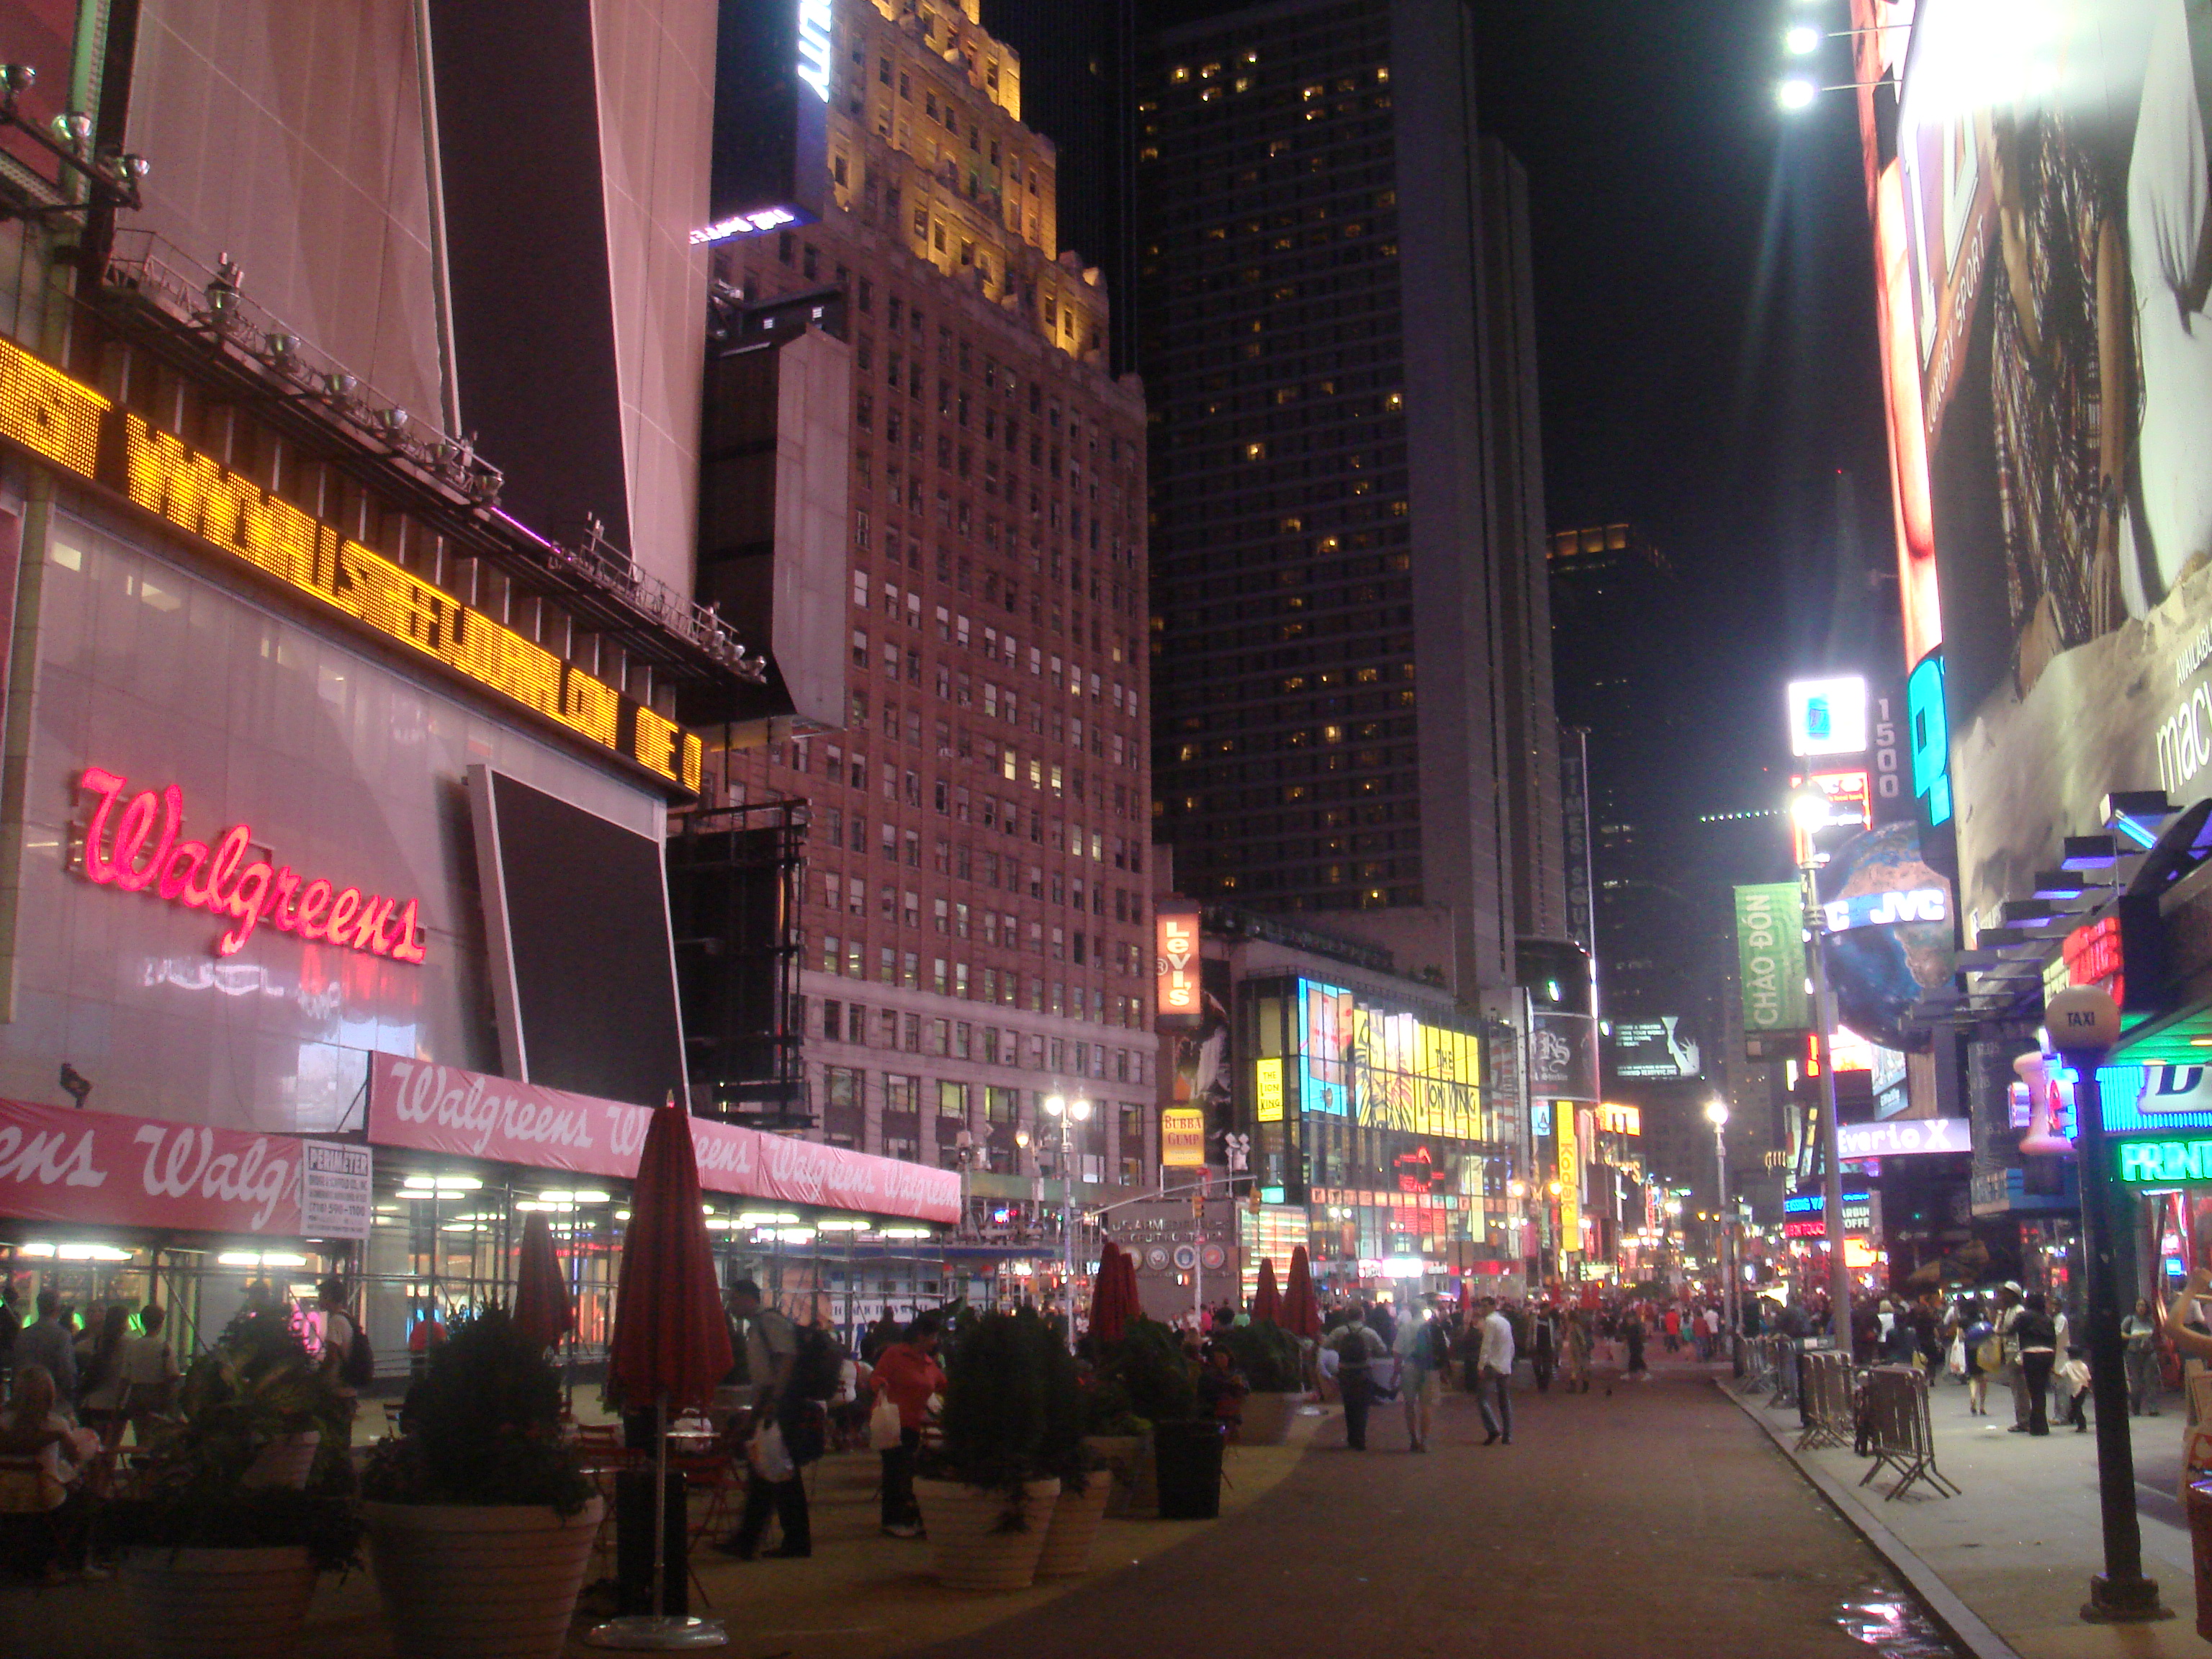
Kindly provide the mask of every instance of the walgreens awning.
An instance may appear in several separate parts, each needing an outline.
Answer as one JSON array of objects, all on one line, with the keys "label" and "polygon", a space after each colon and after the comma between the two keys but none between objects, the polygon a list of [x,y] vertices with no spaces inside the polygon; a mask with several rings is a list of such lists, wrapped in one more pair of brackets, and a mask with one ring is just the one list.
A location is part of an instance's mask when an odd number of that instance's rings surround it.
[{"label": "walgreens awning", "polygon": [[299,1174],[304,1141],[294,1135],[249,1132],[0,1100],[0,1218],[133,1228],[297,1237],[302,1226]]},{"label": "walgreens awning", "polygon": [[[382,1054],[371,1057],[368,1127],[370,1144],[623,1180],[635,1176],[649,1116],[648,1109]],[[694,1117],[691,1127],[702,1187],[709,1192],[848,1210],[876,1216],[949,1223],[958,1219],[961,1196],[957,1173]]]}]

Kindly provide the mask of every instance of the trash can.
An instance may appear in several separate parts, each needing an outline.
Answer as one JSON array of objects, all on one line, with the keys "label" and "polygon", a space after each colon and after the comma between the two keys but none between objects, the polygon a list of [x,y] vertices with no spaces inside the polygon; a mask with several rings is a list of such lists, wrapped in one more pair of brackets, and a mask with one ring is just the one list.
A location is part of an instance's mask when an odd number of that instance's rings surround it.
[{"label": "trash can", "polygon": [[2185,1490],[2186,1512],[2191,1536],[2197,1607],[2197,1628],[2200,1637],[2212,1641],[2212,1480],[2189,1482]]},{"label": "trash can", "polygon": [[1154,1424],[1153,1432],[1159,1519],[1210,1519],[1218,1516],[1224,1437],[1223,1425],[1214,1419]]}]

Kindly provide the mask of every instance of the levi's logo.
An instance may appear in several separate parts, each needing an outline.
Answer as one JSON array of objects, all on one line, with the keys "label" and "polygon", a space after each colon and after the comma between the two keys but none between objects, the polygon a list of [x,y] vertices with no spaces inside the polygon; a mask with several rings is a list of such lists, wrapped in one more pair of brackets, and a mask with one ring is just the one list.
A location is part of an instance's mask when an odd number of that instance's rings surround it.
[{"label": "levi's logo", "polygon": [[289,866],[255,855],[253,831],[242,822],[226,830],[213,844],[179,839],[185,810],[181,790],[173,784],[124,799],[126,780],[94,766],[82,772],[79,787],[100,798],[84,836],[81,868],[88,881],[127,892],[143,892],[184,907],[205,910],[229,924],[213,944],[215,955],[235,956],[264,921],[283,933],[417,965],[427,955],[417,921],[417,901],[386,898],[319,878],[304,879]]}]

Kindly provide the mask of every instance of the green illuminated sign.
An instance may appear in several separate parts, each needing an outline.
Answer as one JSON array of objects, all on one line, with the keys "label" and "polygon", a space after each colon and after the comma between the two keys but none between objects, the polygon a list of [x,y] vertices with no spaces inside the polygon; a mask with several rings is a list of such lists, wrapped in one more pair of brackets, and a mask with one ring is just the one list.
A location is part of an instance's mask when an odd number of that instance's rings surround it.
[{"label": "green illuminated sign", "polygon": [[2115,1143],[2112,1148],[2118,1179],[2125,1184],[2162,1184],[2194,1181],[2212,1181],[2212,1138],[2186,1140],[2131,1139]]}]

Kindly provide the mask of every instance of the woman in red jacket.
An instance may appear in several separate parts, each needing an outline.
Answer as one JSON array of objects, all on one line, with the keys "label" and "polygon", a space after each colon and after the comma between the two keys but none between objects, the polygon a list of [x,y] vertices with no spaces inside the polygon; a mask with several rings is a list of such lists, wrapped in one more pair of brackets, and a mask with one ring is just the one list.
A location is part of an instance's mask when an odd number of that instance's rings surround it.
[{"label": "woman in red jacket", "polygon": [[920,1511],[914,1493],[915,1463],[931,1397],[944,1389],[946,1376],[935,1358],[940,1340],[939,1321],[934,1313],[923,1313],[915,1320],[905,1340],[888,1346],[878,1358],[871,1382],[878,1397],[887,1395],[898,1410],[902,1429],[899,1445],[882,1451],[882,1528],[887,1535],[906,1538],[922,1536]]}]

